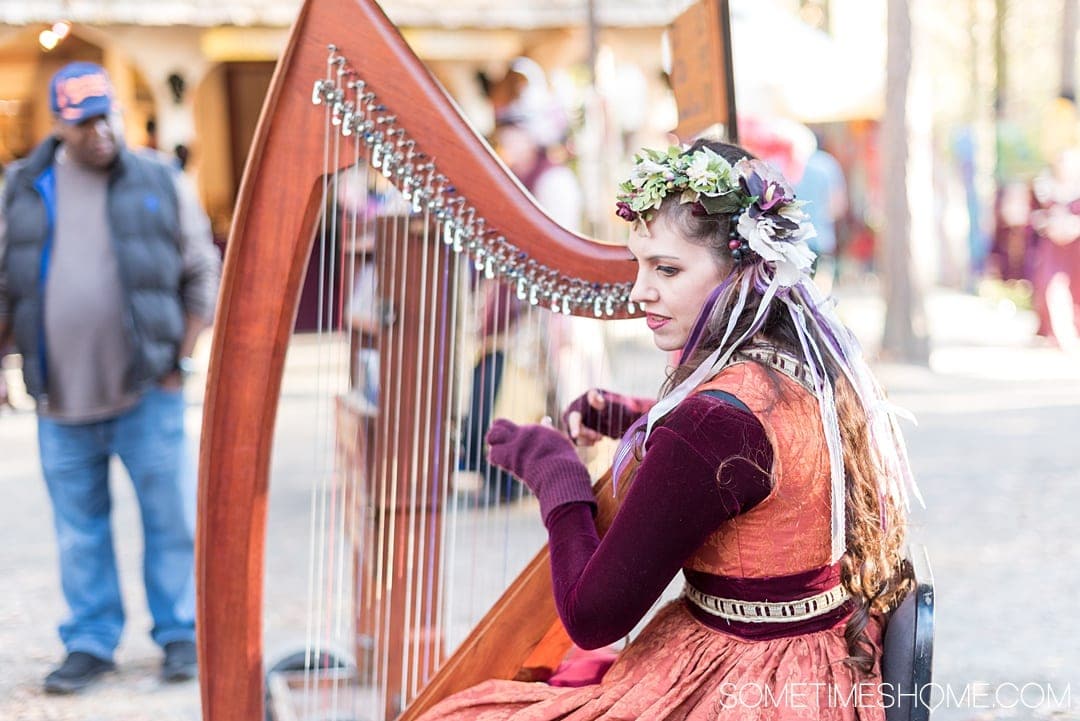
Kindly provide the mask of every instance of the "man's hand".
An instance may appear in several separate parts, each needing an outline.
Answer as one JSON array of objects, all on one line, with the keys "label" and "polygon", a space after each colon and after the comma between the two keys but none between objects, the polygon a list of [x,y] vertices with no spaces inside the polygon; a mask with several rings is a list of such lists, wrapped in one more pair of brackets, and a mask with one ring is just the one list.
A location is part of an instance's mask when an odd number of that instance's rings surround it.
[{"label": "man's hand", "polygon": [[178,391],[182,389],[183,385],[183,377],[178,369],[167,374],[160,379],[159,384],[160,388],[167,391]]}]

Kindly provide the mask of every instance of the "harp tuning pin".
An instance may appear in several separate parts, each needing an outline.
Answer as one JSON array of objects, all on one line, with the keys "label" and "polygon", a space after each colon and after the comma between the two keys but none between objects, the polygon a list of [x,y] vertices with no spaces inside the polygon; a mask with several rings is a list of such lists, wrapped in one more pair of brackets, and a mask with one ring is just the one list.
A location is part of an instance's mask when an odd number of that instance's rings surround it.
[{"label": "harp tuning pin", "polygon": [[571,312],[569,296],[563,294],[562,301],[562,314],[569,316]]},{"label": "harp tuning pin", "polygon": [[525,277],[519,277],[516,290],[516,295],[519,300],[525,300],[527,296],[527,282]]},{"label": "harp tuning pin", "polygon": [[538,304],[539,300],[538,293],[538,286],[534,285],[530,285],[528,296],[530,305],[534,306]]},{"label": "harp tuning pin", "polygon": [[613,299],[609,297],[605,304],[605,315],[610,317],[614,315],[614,304]]},{"label": "harp tuning pin", "polygon": [[636,304],[632,301],[628,301],[627,308],[628,314],[632,315],[636,314]]},{"label": "harp tuning pin", "polygon": [[443,237],[444,244],[449,245],[453,244],[454,230],[454,224],[452,219],[449,218],[444,222]]},{"label": "harp tuning pin", "polygon": [[551,308],[552,312],[556,313],[560,312],[560,295],[557,293],[552,293],[551,298]]},{"label": "harp tuning pin", "polygon": [[380,168],[382,163],[381,160],[381,143],[377,142],[372,147],[371,166],[376,169]]},{"label": "harp tuning pin", "polygon": [[315,105],[321,105],[323,102],[323,98],[324,80],[315,80],[313,87],[311,102]]},{"label": "harp tuning pin", "polygon": [[453,250],[457,253],[461,253],[463,249],[463,229],[459,226],[454,228],[453,239]]},{"label": "harp tuning pin", "polygon": [[485,278],[490,280],[495,278],[495,268],[494,259],[490,254],[486,259],[484,269],[484,274]]},{"label": "harp tuning pin", "polygon": [[602,303],[600,297],[595,297],[593,306],[594,316],[598,318],[602,317]]}]

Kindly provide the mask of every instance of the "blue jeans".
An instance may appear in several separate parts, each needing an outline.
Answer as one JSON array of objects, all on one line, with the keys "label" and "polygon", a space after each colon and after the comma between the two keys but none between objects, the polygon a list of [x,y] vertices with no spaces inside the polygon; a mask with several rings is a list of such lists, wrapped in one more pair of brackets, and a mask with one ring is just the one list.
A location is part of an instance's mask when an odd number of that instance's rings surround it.
[{"label": "blue jeans", "polygon": [[115,418],[83,424],[66,424],[38,416],[40,458],[52,505],[58,542],[62,588],[71,616],[60,625],[59,634],[68,652],[81,651],[109,660],[120,640],[124,616],[110,521],[109,462],[114,453],[123,462],[134,485],[142,520],[144,548],[143,575],[149,608],[153,621],[152,637],[159,646],[177,640],[194,640],[194,579],[193,568],[195,483],[188,460],[184,428],[184,400],[181,392],[154,388],[146,392],[135,406]]}]

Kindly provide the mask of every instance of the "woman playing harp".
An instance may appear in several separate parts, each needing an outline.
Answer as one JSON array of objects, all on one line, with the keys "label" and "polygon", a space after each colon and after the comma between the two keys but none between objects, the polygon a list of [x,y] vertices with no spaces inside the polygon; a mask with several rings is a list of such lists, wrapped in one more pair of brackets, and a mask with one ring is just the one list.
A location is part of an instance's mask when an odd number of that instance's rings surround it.
[{"label": "woman playing harp", "polygon": [[[599,648],[629,634],[680,569],[687,580],[684,596],[662,608],[596,683],[574,688],[493,679],[449,698],[424,715],[424,719],[681,719],[817,717],[883,719],[880,668],[881,618],[909,589],[899,561],[906,523],[906,489],[910,481],[901,435],[852,337],[811,281],[812,253],[805,242],[814,232],[784,178],[737,146],[700,141],[689,148],[637,155],[632,177],[621,186],[617,213],[635,226],[628,245],[638,269],[631,300],[644,308],[657,347],[682,354],[655,405],[595,390],[573,402],[564,417],[567,434],[544,425],[519,426],[499,419],[487,434],[491,460],[534,490],[549,534],[554,595],[560,616],[572,639],[585,648]],[[588,475],[576,456],[573,444],[590,444],[602,435],[623,438],[613,468],[621,508],[603,539],[598,538]]]}]

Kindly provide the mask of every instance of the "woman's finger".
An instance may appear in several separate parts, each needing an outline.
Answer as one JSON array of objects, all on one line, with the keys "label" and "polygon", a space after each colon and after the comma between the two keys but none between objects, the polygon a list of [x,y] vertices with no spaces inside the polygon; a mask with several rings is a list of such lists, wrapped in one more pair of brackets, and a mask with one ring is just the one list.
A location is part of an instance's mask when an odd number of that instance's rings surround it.
[{"label": "woman's finger", "polygon": [[603,437],[600,433],[588,428],[582,428],[580,434],[575,439],[575,444],[579,446],[593,446]]},{"label": "woman's finger", "polygon": [[587,393],[587,400],[591,407],[596,410],[603,410],[605,406],[605,400],[599,389],[590,389]]},{"label": "woman's finger", "polygon": [[577,411],[571,411],[567,417],[567,430],[568,434],[571,438],[576,440],[582,431],[582,414]]}]

